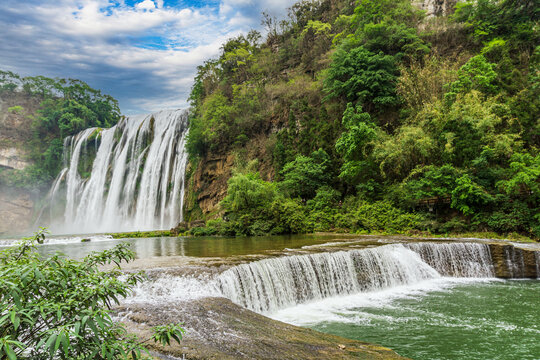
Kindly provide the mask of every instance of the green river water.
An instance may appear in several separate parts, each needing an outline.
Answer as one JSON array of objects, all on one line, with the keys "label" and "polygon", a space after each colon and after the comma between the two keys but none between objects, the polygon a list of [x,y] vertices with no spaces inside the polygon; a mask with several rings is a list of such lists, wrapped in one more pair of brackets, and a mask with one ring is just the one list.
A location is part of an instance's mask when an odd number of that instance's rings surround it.
[{"label": "green river water", "polygon": [[327,299],[318,304],[311,304],[281,311],[275,318],[320,331],[358,340],[376,343],[392,348],[401,355],[416,359],[463,359],[540,360],[540,280],[495,280],[491,281],[473,280],[456,280],[444,279],[430,282],[409,288],[393,289],[376,294],[367,294],[340,299]]}]

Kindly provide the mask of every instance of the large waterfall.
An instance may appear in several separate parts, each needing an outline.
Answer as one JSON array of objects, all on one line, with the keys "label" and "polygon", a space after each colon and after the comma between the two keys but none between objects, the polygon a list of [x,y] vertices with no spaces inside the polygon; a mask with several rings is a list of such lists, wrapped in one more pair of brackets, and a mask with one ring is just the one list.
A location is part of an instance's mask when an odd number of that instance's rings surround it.
[{"label": "large waterfall", "polygon": [[66,138],[64,144],[64,168],[55,181],[50,191],[48,208],[41,217],[41,222],[50,213],[53,218],[57,215],[59,219],[52,219],[51,228],[54,232],[75,233],[161,229],[172,227],[182,219],[182,213],[184,189],[184,174],[187,161],[185,146],[187,131],[187,111],[175,110],[124,118],[115,126],[109,129],[89,128],[74,136]]}]

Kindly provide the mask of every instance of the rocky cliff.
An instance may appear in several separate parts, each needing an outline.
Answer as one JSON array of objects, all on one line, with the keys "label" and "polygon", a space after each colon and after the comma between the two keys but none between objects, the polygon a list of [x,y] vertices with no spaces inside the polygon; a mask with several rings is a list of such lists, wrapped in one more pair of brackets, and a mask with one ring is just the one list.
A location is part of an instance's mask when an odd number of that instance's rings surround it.
[{"label": "rocky cliff", "polygon": [[[0,169],[6,176],[10,176],[20,170],[24,170],[30,165],[28,144],[32,139],[32,119],[39,107],[40,101],[37,97],[31,97],[23,93],[5,92],[0,95]],[[0,183],[0,235],[17,234],[26,232],[30,229],[36,198],[36,194],[26,190],[19,189]]]},{"label": "rocky cliff", "polygon": [[31,126],[33,117],[39,107],[39,99],[20,93],[5,92],[0,95],[0,166],[13,169],[22,170],[30,164],[28,160],[28,149],[27,144],[32,138]]},{"label": "rocky cliff", "polygon": [[[265,145],[266,144],[268,135],[264,133],[257,137],[249,140],[242,151],[225,151],[208,154],[196,163],[190,163],[187,173],[186,202],[186,220],[189,221],[202,217],[211,216],[219,210],[219,202],[226,196],[227,188],[227,182],[232,174],[233,168],[237,168],[254,167],[261,175],[264,180],[269,181],[273,179],[275,174],[272,164],[272,154]],[[250,159],[257,159],[256,161],[250,164]],[[269,134],[273,129],[268,129]]]}]

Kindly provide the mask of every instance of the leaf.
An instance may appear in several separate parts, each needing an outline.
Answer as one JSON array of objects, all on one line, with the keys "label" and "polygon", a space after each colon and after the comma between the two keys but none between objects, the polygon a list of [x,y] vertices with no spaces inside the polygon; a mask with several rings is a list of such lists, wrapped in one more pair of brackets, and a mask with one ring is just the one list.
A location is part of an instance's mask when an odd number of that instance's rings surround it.
[{"label": "leaf", "polygon": [[11,347],[10,347],[8,343],[5,343],[3,347],[5,352],[7,355],[9,360],[16,360],[17,358],[16,354],[15,353]]}]

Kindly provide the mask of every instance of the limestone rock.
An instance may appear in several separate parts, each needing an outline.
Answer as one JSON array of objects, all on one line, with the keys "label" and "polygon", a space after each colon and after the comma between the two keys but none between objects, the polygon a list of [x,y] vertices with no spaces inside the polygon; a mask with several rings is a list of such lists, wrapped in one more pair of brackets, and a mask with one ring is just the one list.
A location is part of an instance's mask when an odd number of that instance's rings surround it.
[{"label": "limestone rock", "polygon": [[0,235],[4,235],[19,234],[27,232],[30,228],[32,224],[32,217],[34,210],[34,203],[31,194],[13,189],[1,188],[0,191]]},{"label": "limestone rock", "polygon": [[454,7],[458,0],[424,0],[420,1],[415,1],[412,3],[421,9],[426,11],[428,17],[439,16],[444,16],[449,15],[453,12]]},{"label": "limestone rock", "polygon": [[297,360],[342,359],[405,359],[390,349],[376,345],[322,333],[276,321],[241,307],[224,298],[206,298],[187,302],[155,305],[151,304],[132,306],[125,305],[119,308],[120,315],[130,331],[143,339],[150,338],[150,327],[166,323],[184,322],[186,333],[181,344],[173,344],[165,348],[158,345],[151,345],[157,352],[179,358],[194,359],[259,359],[274,360],[293,359]]}]

